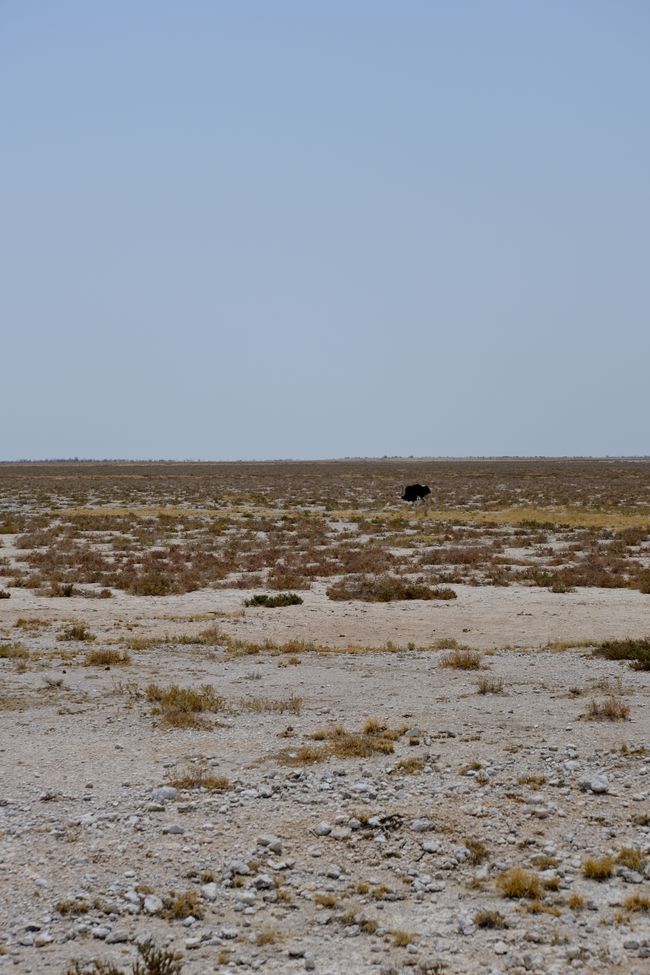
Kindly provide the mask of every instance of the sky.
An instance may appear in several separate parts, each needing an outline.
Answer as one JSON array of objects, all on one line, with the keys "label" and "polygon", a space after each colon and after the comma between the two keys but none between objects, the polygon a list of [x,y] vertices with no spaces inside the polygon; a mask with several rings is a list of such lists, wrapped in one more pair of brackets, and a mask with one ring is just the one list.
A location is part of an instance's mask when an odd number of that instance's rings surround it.
[{"label": "sky", "polygon": [[358,456],[637,455],[650,453],[650,5],[644,0],[326,0],[113,0],[106,4],[77,0],[0,0],[0,458],[272,459]]}]

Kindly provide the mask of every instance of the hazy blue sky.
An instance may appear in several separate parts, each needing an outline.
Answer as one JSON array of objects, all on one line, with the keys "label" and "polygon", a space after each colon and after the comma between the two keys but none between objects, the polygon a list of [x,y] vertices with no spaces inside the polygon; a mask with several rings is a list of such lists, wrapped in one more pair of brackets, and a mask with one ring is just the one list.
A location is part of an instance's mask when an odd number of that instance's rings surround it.
[{"label": "hazy blue sky", "polygon": [[0,457],[304,458],[352,455],[581,454],[650,454],[650,4],[643,0],[479,0],[182,0],[0,0],[0,382],[1,396]]}]

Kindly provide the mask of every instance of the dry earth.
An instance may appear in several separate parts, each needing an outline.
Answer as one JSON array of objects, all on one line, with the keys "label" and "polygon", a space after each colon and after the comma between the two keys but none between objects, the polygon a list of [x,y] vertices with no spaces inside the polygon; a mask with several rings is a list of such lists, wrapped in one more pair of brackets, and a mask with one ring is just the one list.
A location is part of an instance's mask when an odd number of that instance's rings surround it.
[{"label": "dry earth", "polygon": [[[241,610],[246,591],[222,589],[153,599],[116,593],[111,600],[51,599],[20,589],[0,604],[0,647],[20,643],[28,655],[1,659],[0,971],[64,973],[72,961],[99,958],[129,972],[138,940],[148,938],[180,953],[186,975],[209,972],[426,973],[641,973],[650,971],[650,674],[593,656],[589,648],[544,650],[549,639],[574,642],[649,632],[650,598],[632,590],[587,589],[564,595],[517,586],[506,589],[457,586],[454,603],[331,603],[317,583],[297,608]],[[213,686],[220,700],[198,717],[206,727],[167,727],[145,690],[151,685]],[[321,651],[238,655],[222,646],[179,643],[217,621],[230,637],[316,640]],[[357,733],[369,718],[394,730],[392,742],[373,726],[360,742],[382,741],[390,751],[305,761],[337,740],[324,738],[336,724]],[[441,667],[445,651],[406,648],[454,640],[487,649],[478,672]],[[585,720],[590,702],[610,699],[630,705],[627,721]],[[531,896],[505,897],[498,883],[513,866],[530,871]],[[103,648],[122,651],[130,638],[130,665],[84,666],[85,654]],[[88,643],[58,640],[64,622],[83,619],[97,639]],[[588,858],[611,857],[611,876],[600,881],[583,876]],[[171,787],[181,777],[228,788]],[[346,648],[384,646],[383,651],[348,652]],[[492,682],[491,693],[478,693],[482,678]],[[42,625],[14,626],[18,619],[41,620]]]},{"label": "dry earth", "polygon": [[[390,460],[247,464],[0,463],[0,972],[107,975],[196,975],[264,970],[271,973],[497,975],[650,972],[650,673],[593,654],[600,641],[650,636],[650,460],[528,460],[442,461]],[[149,941],[179,956],[175,965],[135,969],[138,945]],[[276,609],[242,607],[247,596],[297,590],[304,603]],[[411,508],[399,500],[400,483],[430,483],[430,505]],[[450,653],[476,670],[442,666]]]}]

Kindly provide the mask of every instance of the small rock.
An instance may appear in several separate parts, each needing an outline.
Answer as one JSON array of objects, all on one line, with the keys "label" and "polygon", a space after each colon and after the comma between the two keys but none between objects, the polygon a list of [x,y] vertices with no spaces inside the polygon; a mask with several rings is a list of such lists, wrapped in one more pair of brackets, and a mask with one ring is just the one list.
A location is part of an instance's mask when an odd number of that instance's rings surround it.
[{"label": "small rock", "polygon": [[419,819],[416,819],[411,822],[410,827],[414,832],[421,833],[429,831],[432,827],[431,823],[428,819],[423,818]]},{"label": "small rock", "polygon": [[175,799],[178,794],[178,790],[171,786],[162,786],[152,790],[152,797],[154,801],[161,802],[166,802]]},{"label": "small rock", "polygon": [[610,786],[606,774],[602,772],[592,776],[581,780],[580,783],[581,788],[585,791],[590,791],[595,794],[605,794],[609,792]]},{"label": "small rock", "polygon": [[330,837],[336,840],[344,840],[350,837],[352,833],[352,831],[349,827],[345,826],[338,826],[331,830]]},{"label": "small rock", "polygon": [[273,879],[269,875],[265,874],[261,874],[256,877],[254,881],[254,885],[258,890],[267,889],[273,889],[275,886]]},{"label": "small rock", "polygon": [[163,901],[158,897],[154,895],[146,895],[144,902],[144,912],[151,915],[159,914],[163,908]]}]

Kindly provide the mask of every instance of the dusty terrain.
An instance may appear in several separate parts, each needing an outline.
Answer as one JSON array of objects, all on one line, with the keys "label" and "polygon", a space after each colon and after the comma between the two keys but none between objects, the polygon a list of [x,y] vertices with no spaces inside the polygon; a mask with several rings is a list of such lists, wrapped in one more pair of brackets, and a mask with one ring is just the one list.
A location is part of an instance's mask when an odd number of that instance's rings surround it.
[{"label": "dusty terrain", "polygon": [[[334,973],[649,972],[650,960],[650,672],[593,653],[604,639],[637,639],[650,634],[650,599],[643,582],[649,559],[648,466],[597,467],[449,469],[439,473],[451,501],[436,495],[430,508],[403,512],[390,494],[394,482],[425,479],[417,469],[264,466],[250,494],[251,474],[234,465],[193,482],[193,472],[163,470],[164,482],[132,470],[6,466],[0,473],[0,559],[0,661],[0,971],[65,973],[74,961],[90,972],[93,957],[130,973],[138,943],[148,938],[179,955],[183,973],[266,971]],[[375,602],[328,597],[332,584],[350,577],[376,578],[388,569],[396,576],[452,585],[456,598]],[[303,604],[272,609],[242,605],[255,592],[300,591]],[[137,593],[142,578],[166,595]],[[373,487],[361,501],[362,479]]]}]

